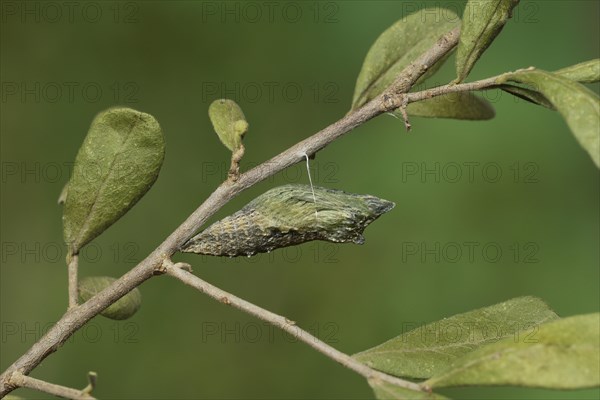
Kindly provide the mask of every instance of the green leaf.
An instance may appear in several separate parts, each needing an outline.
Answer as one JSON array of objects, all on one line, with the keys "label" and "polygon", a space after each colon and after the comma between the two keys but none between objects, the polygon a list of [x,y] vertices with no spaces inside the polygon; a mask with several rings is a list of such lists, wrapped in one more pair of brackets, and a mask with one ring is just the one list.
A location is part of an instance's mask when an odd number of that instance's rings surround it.
[{"label": "green leaf", "polygon": [[565,318],[535,327],[514,338],[509,338],[486,346],[466,355],[449,366],[447,370],[440,373],[424,383],[430,387],[442,387],[464,385],[511,385],[560,389],[573,389],[600,386],[600,313]]},{"label": "green leaf", "polygon": [[77,253],[79,249],[99,235],[130,209],[149,189],[156,180],[164,158],[165,144],[159,124],[151,115],[126,108],[113,108],[99,114],[92,123],[89,131],[76,157],[73,174],[68,184],[68,193],[63,211],[64,237],[72,252]]},{"label": "green leaf", "polygon": [[534,297],[520,297],[488,307],[457,315],[413,329],[380,345],[357,354],[353,357],[373,368],[397,376],[419,378],[427,378],[438,374],[449,366],[453,361],[477,348],[505,337],[513,337],[523,330],[558,317],[543,301]]},{"label": "green leaf", "polygon": [[[448,118],[468,120],[485,120],[493,118],[495,114],[493,107],[488,101],[469,92],[459,92],[455,93],[450,93],[442,95],[425,100],[408,104],[406,111],[410,115],[424,117]],[[396,111],[395,114],[401,117],[400,111]]]},{"label": "green leaf", "polygon": [[220,99],[212,102],[209,108],[209,116],[215,130],[222,143],[232,152],[236,151],[242,144],[242,140],[247,131],[249,126],[241,109],[233,100],[225,99]]},{"label": "green leaf", "polygon": [[550,101],[542,94],[535,90],[519,86],[508,84],[502,84],[497,87],[508,93],[532,103],[554,110],[556,110]]},{"label": "green leaf", "polygon": [[514,7],[518,4],[519,0],[468,0],[464,11],[460,38],[458,46],[456,60],[457,82],[462,82],[467,76],[476,62],[500,32],[510,17]]},{"label": "green leaf", "polygon": [[448,398],[436,393],[424,391],[417,391],[404,388],[376,379],[369,379],[368,383],[373,390],[376,398],[380,400],[443,400]]},{"label": "green leaf", "polygon": [[600,167],[600,99],[596,94],[581,84],[561,76],[544,71],[531,68],[513,73],[505,74],[502,80],[514,81],[532,86],[549,100],[565,119],[569,127],[581,145],[591,156],[596,166]]},{"label": "green leaf", "polygon": [[[600,59],[596,59],[561,69],[553,73],[569,79],[583,83],[592,83],[600,80]],[[535,90],[519,86],[507,84],[504,84],[497,87],[515,96],[538,105],[540,105],[553,110],[556,110],[550,101],[542,94]]]},{"label": "green leaf", "polygon": [[592,83],[600,81],[600,59],[595,59],[585,62],[581,63],[558,70],[554,72],[554,73],[566,78],[576,81],[584,83]]},{"label": "green leaf", "polygon": [[[380,94],[391,85],[401,71],[424,52],[433,46],[440,37],[460,24],[460,18],[451,10],[440,8],[426,8],[409,15],[396,22],[379,36],[370,49],[366,56],[357,79],[351,110],[357,109]],[[440,68],[446,57],[429,68],[428,72],[417,82],[421,82]]]},{"label": "green leaf", "polygon": [[[139,309],[141,305],[141,293],[136,287],[134,289],[121,298],[117,301],[101,312],[101,315],[114,320],[123,320],[132,317]],[[116,281],[114,278],[102,276],[98,276],[96,277],[89,277],[81,279],[79,283],[79,296],[81,301],[84,302],[88,300]]]}]

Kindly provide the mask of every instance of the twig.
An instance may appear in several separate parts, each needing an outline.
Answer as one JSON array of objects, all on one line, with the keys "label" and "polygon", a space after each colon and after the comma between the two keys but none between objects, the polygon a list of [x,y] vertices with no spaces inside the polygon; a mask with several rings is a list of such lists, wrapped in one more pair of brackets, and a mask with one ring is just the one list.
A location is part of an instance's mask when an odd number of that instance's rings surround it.
[{"label": "twig", "polygon": [[165,269],[167,274],[194,288],[220,302],[234,307],[271,324],[279,328],[344,366],[354,371],[368,379],[375,378],[391,384],[413,390],[421,391],[422,389],[418,384],[389,375],[373,369],[332,347],[299,327],[292,321],[244,300],[221,289],[182,269],[178,265],[166,260]]},{"label": "twig", "polygon": [[69,300],[68,307],[71,308],[78,306],[78,258],[79,258],[77,254],[70,254],[70,258],[68,262],[68,292]]},{"label": "twig", "polygon": [[399,109],[401,114],[402,115],[406,130],[409,131],[411,130],[411,125],[409,121],[408,115],[406,110],[409,100],[408,96],[404,93],[402,102]]},{"label": "twig", "polygon": [[92,400],[96,399],[83,391],[47,382],[27,376],[18,371],[14,371],[9,377],[8,382],[12,386],[32,389],[53,395],[69,399],[86,400]]},{"label": "twig", "polygon": [[[408,103],[416,102],[432,98],[438,96],[451,93],[484,90],[497,88],[498,82],[501,81],[505,74],[500,75],[473,82],[461,84],[450,84],[439,86],[434,88],[413,93],[407,93],[406,95]],[[522,71],[519,70],[515,72]]]},{"label": "twig", "polygon": [[458,42],[458,29],[444,35],[436,44],[402,72],[390,90],[317,133],[251,170],[240,175],[236,181],[228,180],[222,184],[172,233],[149,255],[136,266],[112,284],[79,306],[70,308],[56,324],[25,353],[0,375],[0,396],[3,396],[15,388],[9,384],[9,378],[16,370],[26,375],[36,367],[48,356],[62,346],[69,337],[91,319],[126,294],[160,271],[163,261],[176,252],[179,247],[195,234],[206,221],[226,203],[244,190],[292,165],[304,160],[305,155],[311,156],[354,128],[379,115],[398,107],[404,97],[399,94],[406,90],[407,83],[412,84],[425,72],[427,68],[446,55]]}]

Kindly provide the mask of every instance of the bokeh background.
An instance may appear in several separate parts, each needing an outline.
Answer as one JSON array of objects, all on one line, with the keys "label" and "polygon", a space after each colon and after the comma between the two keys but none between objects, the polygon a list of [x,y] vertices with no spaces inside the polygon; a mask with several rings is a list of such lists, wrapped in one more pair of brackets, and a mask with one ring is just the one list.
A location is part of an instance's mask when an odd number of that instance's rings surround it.
[{"label": "bokeh background", "polygon": [[[119,276],[143,259],[214,190],[226,174],[229,154],[213,133],[206,110],[215,98],[228,97],[239,101],[250,123],[243,169],[256,165],[343,116],[348,111],[357,74],[367,50],[381,32],[409,11],[436,4],[461,12],[465,1],[195,2],[188,1],[80,2],[2,2],[1,38],[1,125],[2,191],[1,342],[0,369],[5,369],[63,314],[67,303],[61,209],[55,202],[71,170],[71,164],[96,112],[118,104],[153,114],[162,125],[167,143],[166,158],[158,181],[137,206],[83,251],[80,275]],[[599,311],[599,173],[557,113],[495,92],[485,93],[498,112],[492,121],[474,122],[412,118],[413,131],[407,135],[400,121],[388,116],[376,118],[320,152],[311,164],[313,179],[320,185],[394,200],[398,206],[367,229],[365,246],[312,243],[249,259],[227,259],[178,255],[176,259],[192,263],[196,274],[241,297],[290,318],[342,351],[356,353],[397,335],[408,327],[528,294],[542,297],[562,316]],[[89,369],[99,373],[98,398],[112,399],[297,398],[372,399],[368,384],[359,376],[257,320],[218,303],[167,277],[157,277],[142,285],[143,307],[130,321],[117,322],[97,317],[33,372],[32,376],[73,387],[83,387]],[[598,1],[525,1],[470,75],[470,80],[533,65],[550,71],[599,56]],[[455,398],[598,399],[598,389],[568,392],[507,388],[463,388],[444,391]],[[230,214],[257,195],[281,183],[308,183],[305,165],[299,165],[251,188],[223,208],[211,221]],[[433,80],[441,84],[453,79],[453,57]],[[14,393],[41,399],[43,394],[21,390]],[[470,257],[467,242],[476,248]]]}]

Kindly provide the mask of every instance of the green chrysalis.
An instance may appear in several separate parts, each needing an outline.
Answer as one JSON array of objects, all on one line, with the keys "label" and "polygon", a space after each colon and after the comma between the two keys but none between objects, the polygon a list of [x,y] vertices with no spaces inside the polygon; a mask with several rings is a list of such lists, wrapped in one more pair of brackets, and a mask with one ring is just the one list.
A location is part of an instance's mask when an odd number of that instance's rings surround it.
[{"label": "green chrysalis", "polygon": [[259,253],[269,252],[278,248],[295,245],[314,240],[321,240],[338,243],[352,242],[358,244],[364,243],[363,230],[373,221],[394,207],[395,203],[372,196],[347,193],[342,191],[317,187],[312,188],[307,185],[285,185],[270,190],[253,200],[237,212],[213,224],[184,244],[180,251],[219,256],[249,256]]}]

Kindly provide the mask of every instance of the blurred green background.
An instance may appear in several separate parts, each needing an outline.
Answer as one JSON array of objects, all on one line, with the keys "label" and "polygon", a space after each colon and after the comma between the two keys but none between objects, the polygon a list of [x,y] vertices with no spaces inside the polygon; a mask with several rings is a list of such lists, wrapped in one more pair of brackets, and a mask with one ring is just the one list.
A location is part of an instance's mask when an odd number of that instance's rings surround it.
[{"label": "blurred green background", "polygon": [[[94,114],[116,104],[153,114],[163,126],[168,151],[158,182],[136,207],[83,251],[80,274],[119,276],[143,259],[215,189],[227,172],[228,151],[219,142],[208,120],[207,107],[215,98],[228,97],[239,101],[250,123],[243,169],[256,165],[343,116],[348,111],[357,74],[367,50],[381,32],[408,12],[430,5],[441,5],[462,13],[464,1],[214,2],[168,1],[128,2],[2,2],[1,40],[1,129],[2,189],[1,344],[0,369],[4,370],[62,315],[67,304],[61,210],[56,201]],[[399,120],[386,116],[376,118],[320,152],[310,166],[317,184],[394,200],[398,206],[367,229],[365,246],[312,243],[249,259],[226,259],[181,255],[175,258],[192,263],[196,274],[226,290],[291,319],[344,352],[355,353],[402,333],[406,326],[428,322],[523,295],[541,296],[562,316],[599,311],[599,173],[557,113],[495,92],[488,92],[498,114],[492,121],[474,122],[412,118],[413,131],[407,134]],[[167,277],[156,277],[142,285],[143,307],[133,319],[121,323],[97,317],[33,372],[32,376],[72,387],[85,387],[85,375],[90,369],[99,373],[99,385],[94,394],[103,399],[290,398],[372,399],[368,384],[359,376],[257,320],[214,301]],[[599,57],[598,1],[524,1],[509,24],[472,71],[471,80],[531,65],[550,70]],[[455,398],[598,399],[598,390],[563,392],[507,388],[464,388],[444,391]],[[223,208],[211,221],[235,211],[257,195],[280,183],[308,183],[305,165],[298,165],[248,190]],[[453,79],[453,57],[433,80],[441,84]],[[41,399],[43,394],[21,390],[14,393]],[[476,248],[470,257],[467,242]]]}]

